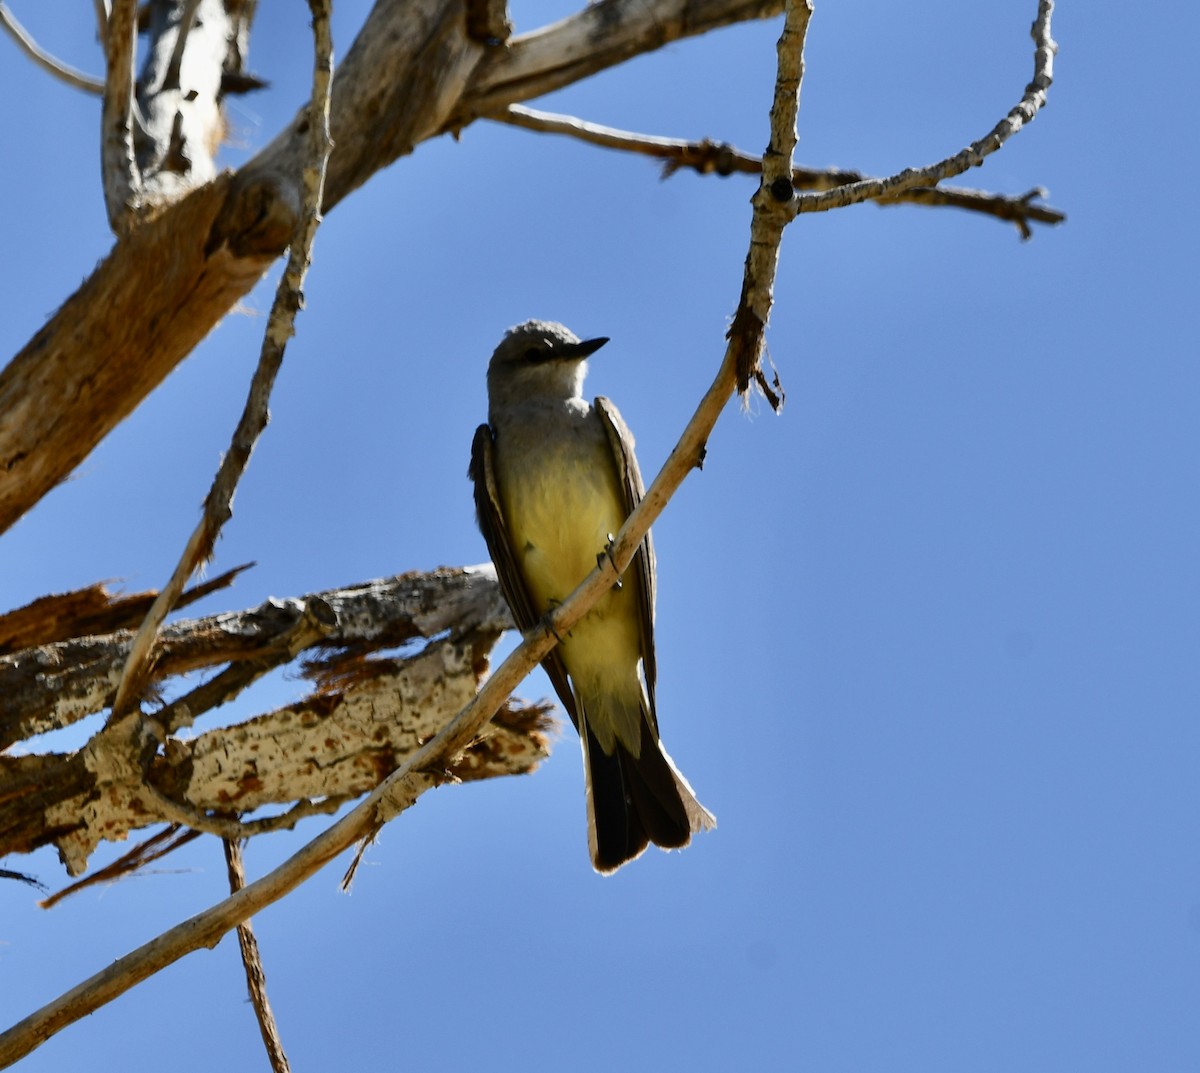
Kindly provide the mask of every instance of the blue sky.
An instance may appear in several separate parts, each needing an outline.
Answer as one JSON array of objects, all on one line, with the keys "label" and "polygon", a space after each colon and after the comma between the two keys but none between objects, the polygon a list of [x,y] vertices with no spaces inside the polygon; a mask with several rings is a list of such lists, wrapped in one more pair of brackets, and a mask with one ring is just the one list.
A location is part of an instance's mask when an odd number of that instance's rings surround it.
[{"label": "blue sky", "polygon": [[[681,854],[652,853],[606,880],[587,866],[579,750],[569,730],[537,775],[433,792],[385,832],[346,897],[335,865],[255,920],[281,1031],[295,1068],[347,1068],[383,1060],[418,1068],[483,1068],[887,1071],[1195,1069],[1200,1060],[1200,734],[1197,402],[1196,205],[1169,177],[1193,174],[1198,153],[1178,119],[1195,90],[1196,13],[1175,7],[1149,50],[1125,4],[1058,5],[1056,82],[1047,111],[966,183],[1015,194],[1043,184],[1070,221],[1023,244],[1007,225],[954,212],[867,206],[800,220],[786,235],[768,346],[789,395],[784,413],[729,407],[695,473],[658,523],[660,716],[665,743],[721,825]],[[209,611],[410,570],[485,560],[465,472],[471,434],[485,413],[484,364],[505,327],[535,315],[613,340],[593,361],[589,388],[614,398],[637,436],[643,471],[656,471],[716,367],[741,280],[752,182],[680,175],[662,183],[650,162],[480,122],[399,162],[333,211],[318,236],[305,310],[213,569],[258,561]],[[241,406],[274,282],[263,285],[82,466],[0,542],[0,606],[110,577],[135,590],[159,585],[173,566]],[[808,46],[798,159],[883,173],[943,157],[985,132],[1015,102],[1031,73],[1032,2],[817,3]],[[0,37],[8,208],[0,217],[0,353],[14,354],[110,248],[98,176],[98,104],[35,71]],[[224,892],[220,846],[202,839],[154,874],[83,894],[46,913],[15,883],[0,888],[0,1018],[6,1025]],[[536,103],[614,126],[762,148],[778,21],[682,43]],[[192,956],[39,1049],[21,1069],[59,1070],[117,1052],[126,1070],[265,1066],[231,938]],[[302,5],[264,5],[250,56],[274,89],[236,105],[228,163],[235,166],[289,119],[306,90],[308,34]],[[86,4],[14,4],[45,44],[87,70],[99,70]],[[321,827],[311,819],[297,832],[250,845],[247,867],[259,875]],[[303,685],[280,677],[239,703],[242,715],[297,697]],[[569,5],[513,4],[518,30],[570,11]],[[368,5],[339,3],[336,33],[343,54]],[[62,882],[53,853],[5,863]],[[528,698],[551,693],[540,674],[521,687]]]}]

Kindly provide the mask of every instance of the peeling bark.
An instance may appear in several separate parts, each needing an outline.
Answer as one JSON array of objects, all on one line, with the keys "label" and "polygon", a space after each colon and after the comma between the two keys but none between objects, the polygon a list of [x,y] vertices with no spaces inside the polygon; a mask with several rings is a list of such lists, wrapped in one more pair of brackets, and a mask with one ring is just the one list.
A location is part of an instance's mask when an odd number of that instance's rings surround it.
[{"label": "peeling bark", "polygon": [[[143,717],[159,740],[130,741],[125,722],[108,725],[76,752],[0,756],[0,855],[54,844],[70,874],[80,874],[99,841],[121,840],[133,829],[180,820],[180,812],[202,819],[315,799],[345,800],[369,791],[475,696],[497,637],[512,625],[489,567],[413,574],[289,600],[272,600],[252,610],[175,623],[164,630],[163,655],[154,671],[159,684],[187,670],[213,666],[271,668],[299,656],[290,648],[309,608],[322,607],[326,627],[307,635],[308,661],[299,668],[315,684],[309,697],[264,715],[185,738],[178,733],[226,697],[201,687]],[[133,634],[122,630],[108,635],[61,640],[0,658],[3,740],[8,744],[49,729],[59,729],[106,707]],[[447,769],[426,774],[422,790],[450,779],[471,780],[532,771],[549,752],[547,707],[510,706]],[[423,639],[428,643],[410,655],[379,655]],[[97,597],[93,590],[85,602],[94,621]]]},{"label": "peeling bark", "polygon": [[151,46],[138,80],[137,93],[142,121],[134,137],[135,154],[144,187],[143,196],[150,203],[176,201],[183,193],[216,177],[214,155],[225,133],[221,108],[222,82],[227,61],[236,41],[236,25],[223,0],[157,0],[149,6],[147,29]]}]

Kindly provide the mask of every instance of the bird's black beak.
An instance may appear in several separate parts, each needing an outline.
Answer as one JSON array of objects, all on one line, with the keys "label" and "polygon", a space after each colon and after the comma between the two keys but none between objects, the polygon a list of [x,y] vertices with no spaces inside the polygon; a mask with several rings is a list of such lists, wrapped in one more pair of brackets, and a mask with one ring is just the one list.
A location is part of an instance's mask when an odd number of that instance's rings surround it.
[{"label": "bird's black beak", "polygon": [[555,351],[554,357],[568,359],[580,359],[588,357],[608,342],[608,336],[588,340],[584,340],[574,344],[569,344]]}]

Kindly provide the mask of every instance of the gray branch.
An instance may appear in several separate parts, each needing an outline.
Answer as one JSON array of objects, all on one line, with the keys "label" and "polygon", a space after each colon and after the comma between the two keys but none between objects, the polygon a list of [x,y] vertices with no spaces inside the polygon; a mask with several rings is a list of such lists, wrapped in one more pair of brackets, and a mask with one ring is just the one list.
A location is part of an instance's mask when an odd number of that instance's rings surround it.
[{"label": "gray branch", "polygon": [[[147,715],[153,735],[141,743],[141,760],[128,755],[128,739],[106,727],[75,753],[0,754],[0,781],[7,789],[0,806],[0,853],[23,852],[54,843],[71,875],[79,874],[99,841],[120,839],[133,830],[162,822],[189,823],[201,830],[225,817],[273,806],[354,798],[368,791],[431,737],[476,694],[495,641],[512,624],[490,565],[391,578],[287,600],[271,600],[254,609],[174,623],[164,628],[153,680],[161,689],[185,673],[222,666],[242,686],[266,669],[293,663],[314,685],[306,699],[245,721],[183,738],[179,733],[240,690],[198,687]],[[0,694],[6,698],[0,729],[6,745],[73,724],[109,705],[134,633],[126,628],[110,634],[53,641],[0,658]],[[450,778],[466,780],[531,771],[548,752],[546,708],[535,706],[509,708],[450,765],[423,775],[422,790]],[[270,818],[221,831],[253,835],[282,825]]]}]

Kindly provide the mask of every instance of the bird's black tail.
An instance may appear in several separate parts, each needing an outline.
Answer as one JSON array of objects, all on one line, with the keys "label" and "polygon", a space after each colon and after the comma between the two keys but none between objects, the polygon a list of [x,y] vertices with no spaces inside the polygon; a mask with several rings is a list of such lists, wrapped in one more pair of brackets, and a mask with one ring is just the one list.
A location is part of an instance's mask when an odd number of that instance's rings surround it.
[{"label": "bird's black tail", "polygon": [[640,855],[650,842],[666,849],[686,847],[693,832],[714,827],[715,819],[696,799],[689,785],[668,757],[646,719],[642,719],[640,750],[636,758],[617,740],[613,754],[606,754],[584,719],[582,727],[587,778],[589,845],[595,869],[607,874]]}]

